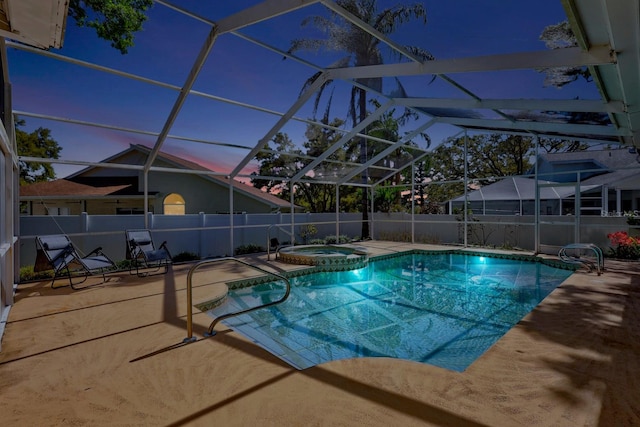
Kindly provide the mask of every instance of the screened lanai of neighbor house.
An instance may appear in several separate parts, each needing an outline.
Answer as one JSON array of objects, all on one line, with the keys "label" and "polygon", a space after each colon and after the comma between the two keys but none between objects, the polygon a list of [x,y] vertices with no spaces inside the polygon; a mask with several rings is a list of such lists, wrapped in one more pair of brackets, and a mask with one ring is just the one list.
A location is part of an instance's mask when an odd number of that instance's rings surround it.
[{"label": "screened lanai of neighbor house", "polygon": [[[20,168],[33,162],[53,167],[57,180],[70,179],[88,168],[110,180],[125,177],[139,203],[122,210],[142,215],[145,227],[158,227],[163,197],[191,203],[182,190],[166,191],[157,182],[180,181],[192,176],[219,177],[226,187],[217,212],[241,213],[238,188],[249,185],[255,200],[255,190],[289,196],[290,212],[299,211],[295,197],[310,185],[323,184],[334,202],[324,207],[334,217],[326,221],[327,233],[339,235],[350,225],[358,238],[380,238],[388,234],[376,193],[392,186],[402,190],[409,208],[392,222],[416,240],[417,226],[436,227],[442,222],[467,226],[469,212],[463,208],[462,219],[440,218],[451,200],[474,201],[480,185],[500,182],[503,176],[467,177],[467,166],[460,177],[444,179],[429,171],[435,167],[433,152],[451,143],[467,157],[467,141],[475,135],[494,134],[527,138],[534,142],[530,157],[532,167],[507,181],[520,196],[534,206],[517,212],[531,217],[524,227],[533,238],[531,249],[538,251],[544,243],[541,216],[549,213],[540,203],[571,198],[574,218],[591,209],[603,213],[640,209],[633,176],[619,188],[577,179],[553,180],[554,170],[541,170],[542,141],[578,142],[591,150],[624,151],[633,161],[617,168],[631,177],[638,168],[640,86],[639,10],[638,1],[554,0],[465,5],[462,11],[458,2],[419,2],[413,13],[394,15],[395,1],[377,1],[379,10],[390,9],[378,20],[366,10],[348,10],[333,0],[248,0],[239,2],[155,1],[126,55],[95,36],[94,30],[73,24],[65,1],[48,0],[44,8],[34,0],[20,1],[4,0],[2,28],[3,103],[2,166],[3,186],[2,231],[3,306],[9,305],[20,266],[31,261],[20,245],[49,227],[59,231],[65,215],[40,228],[20,216]],[[28,133],[46,128],[61,149],[55,156],[20,153],[15,140],[14,126]],[[418,217],[419,191],[462,182],[462,186],[438,200],[435,214]],[[241,222],[237,215],[228,215],[223,231],[229,235],[224,250],[232,254]],[[278,226],[291,240],[304,220],[291,215],[277,218]],[[108,161],[133,145],[148,147],[148,153],[129,162]],[[600,188],[600,202],[581,207],[579,194]],[[55,208],[55,198],[39,193],[40,202],[53,204],[47,219],[71,211]],[[165,154],[200,166],[193,169],[160,161]],[[574,174],[596,177],[595,166],[585,166]],[[118,204],[127,195],[96,192]],[[282,215],[283,208],[267,203],[264,213]],[[342,217],[348,202],[355,217]],[[526,184],[528,196],[523,198],[520,183]],[[263,235],[272,220],[261,223]]]}]

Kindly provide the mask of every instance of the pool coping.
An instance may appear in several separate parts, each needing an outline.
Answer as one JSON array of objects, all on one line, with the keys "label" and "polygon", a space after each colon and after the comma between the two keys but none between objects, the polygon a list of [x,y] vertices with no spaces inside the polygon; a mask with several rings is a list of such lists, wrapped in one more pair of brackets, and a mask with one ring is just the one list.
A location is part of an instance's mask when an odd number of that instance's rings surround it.
[{"label": "pool coping", "polygon": [[[419,249],[413,249],[380,255],[369,256],[360,263],[346,264],[348,263],[328,264],[319,264],[306,268],[293,271],[282,272],[282,275],[288,279],[310,274],[325,272],[331,272],[348,271],[365,267],[369,261],[376,261],[414,254],[462,254],[488,257],[493,258],[537,262],[557,268],[574,271],[579,269],[578,265],[566,263],[560,260],[542,257],[537,255],[489,252],[464,249],[445,249],[441,250]],[[274,281],[275,276],[269,275],[261,275],[255,277],[226,282],[229,291],[253,286]]]}]

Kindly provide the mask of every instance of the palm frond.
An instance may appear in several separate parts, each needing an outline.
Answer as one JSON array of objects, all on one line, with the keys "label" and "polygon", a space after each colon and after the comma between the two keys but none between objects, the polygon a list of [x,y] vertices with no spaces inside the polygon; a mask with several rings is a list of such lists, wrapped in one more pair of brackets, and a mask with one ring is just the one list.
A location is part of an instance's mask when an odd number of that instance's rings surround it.
[{"label": "palm frond", "polygon": [[327,69],[348,67],[350,63],[352,58],[350,54],[341,58],[326,67]]},{"label": "palm frond", "polygon": [[323,71],[318,71],[306,80],[301,89],[298,96],[300,97],[309,87],[313,85],[316,80],[323,74]]},{"label": "palm frond", "polygon": [[391,34],[398,26],[415,18],[422,18],[423,23],[427,23],[427,16],[425,6],[419,3],[409,6],[397,5],[391,8],[388,8],[379,13],[375,21],[374,27],[382,33],[385,34]]},{"label": "palm frond", "polygon": [[330,110],[332,103],[333,95],[335,90],[335,86],[332,90],[326,105],[325,111],[323,116],[322,123],[328,124],[330,120]]},{"label": "palm frond", "polygon": [[325,47],[325,40],[321,39],[294,39],[291,43],[291,45],[286,54],[292,54],[298,51],[303,50],[316,52]]},{"label": "palm frond", "polygon": [[422,48],[415,46],[404,46],[406,50],[424,62],[428,61],[435,60],[435,58],[432,53]]},{"label": "palm frond", "polygon": [[[321,99],[325,89],[334,81],[329,79],[322,84],[318,90],[314,100],[314,105],[312,114],[314,119],[315,119],[319,105]],[[324,72],[320,71],[315,73],[312,77],[306,80],[300,93],[300,95],[312,85]]]},{"label": "palm frond", "polygon": [[[398,123],[401,125],[405,125],[411,120],[417,120],[419,117],[418,113],[408,108],[405,108],[402,115],[398,119]],[[393,98],[405,98],[409,97],[404,87],[398,77],[394,77],[396,84],[396,88],[389,96]]]},{"label": "palm frond", "polygon": [[[405,46],[405,49],[415,57],[422,60],[422,62],[430,61],[436,58],[428,51],[422,48],[414,46]],[[433,75],[431,79],[428,84],[433,83],[437,77],[437,75]]]}]

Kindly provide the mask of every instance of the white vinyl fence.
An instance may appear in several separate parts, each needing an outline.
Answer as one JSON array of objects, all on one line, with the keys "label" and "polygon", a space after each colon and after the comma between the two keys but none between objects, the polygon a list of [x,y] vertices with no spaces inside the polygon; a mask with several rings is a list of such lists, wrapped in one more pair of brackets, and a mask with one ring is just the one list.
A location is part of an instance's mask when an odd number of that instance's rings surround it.
[{"label": "white vinyl fence", "polygon": [[[338,218],[335,213],[315,214],[295,214],[292,222],[291,214],[201,214],[194,215],[148,215],[146,228],[143,215],[133,215],[21,216],[20,221],[20,266],[33,265],[36,256],[35,237],[39,235],[68,234],[81,253],[86,254],[100,245],[106,254],[116,261],[125,259],[125,229],[150,228],[156,246],[166,241],[173,256],[185,252],[196,254],[201,259],[233,255],[235,250],[244,246],[255,245],[266,249],[269,237],[275,237],[283,244],[292,242],[291,231],[293,227],[296,244],[306,243],[301,233],[307,225],[314,225],[318,233],[307,238],[311,239],[342,235],[357,240],[361,234],[361,213],[342,213]],[[465,245],[464,223],[456,215],[414,215],[403,213],[375,213],[371,225],[371,234],[374,239],[412,242],[425,243]],[[595,243],[606,251],[609,246],[608,233],[630,229],[624,218],[581,216],[576,228],[576,218],[569,216],[541,216],[540,221],[540,252],[555,253],[564,245],[575,242]],[[535,218],[531,216],[475,216],[468,223],[466,244],[533,251],[535,247]]]}]

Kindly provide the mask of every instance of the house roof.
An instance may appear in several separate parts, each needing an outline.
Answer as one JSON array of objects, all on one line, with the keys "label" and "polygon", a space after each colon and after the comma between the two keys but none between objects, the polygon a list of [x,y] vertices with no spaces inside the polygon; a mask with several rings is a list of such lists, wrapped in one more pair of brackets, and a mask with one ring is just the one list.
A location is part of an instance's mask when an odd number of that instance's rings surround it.
[{"label": "house roof", "polygon": [[90,197],[104,197],[129,187],[129,185],[124,185],[97,187],[78,183],[65,179],[59,179],[51,181],[41,182],[20,186],[20,198],[25,200],[32,199],[55,198],[75,196]]},{"label": "house roof", "polygon": [[640,155],[635,149],[631,149],[621,148],[623,149],[599,150],[586,150],[570,152],[564,152],[540,154],[541,160],[553,163],[561,163],[574,162],[584,160],[591,160],[600,164],[604,167],[611,168],[629,167],[632,166],[640,169],[640,162],[639,164]]},{"label": "house roof", "polygon": [[[638,154],[633,150],[619,149],[598,151],[589,150],[563,153],[548,153],[540,155],[540,159],[547,162],[551,169],[563,166],[569,166],[553,173],[557,175],[564,175],[571,174],[571,166],[575,165],[574,171],[582,170],[584,162],[589,162],[602,171],[581,181],[580,189],[581,193],[606,185],[612,188],[628,189],[640,187],[640,165],[637,161]],[[472,201],[491,200],[535,200],[536,185],[533,177],[509,177],[492,184],[483,187],[478,190],[468,193],[468,200]],[[538,179],[541,200],[559,199],[574,196],[576,186],[563,184],[556,181]],[[460,195],[452,201],[463,201],[465,197]],[[636,181],[631,180],[635,175]]]},{"label": "house roof", "polygon": [[[637,176],[640,182],[640,157],[636,149],[616,149],[612,150],[602,150],[600,151],[590,150],[562,153],[551,153],[541,155],[541,161],[547,162],[551,169],[562,169],[562,174],[574,170],[589,170],[592,172],[582,172],[583,176],[581,183],[584,186],[596,186],[607,185],[612,188],[617,188],[618,184],[628,180],[632,177]],[[637,183],[634,188],[638,187]]]},{"label": "house roof", "polygon": [[[526,200],[535,200],[535,179],[524,177],[508,177],[497,182],[468,193],[468,201],[491,201]],[[546,200],[561,199],[573,196],[575,192],[575,187],[571,186],[551,186],[556,183],[551,181],[539,180],[540,200]],[[581,192],[587,191],[597,187],[597,185],[581,185]],[[456,202],[465,201],[464,195],[451,200]]]},{"label": "house roof", "polygon": [[68,10],[68,0],[0,0],[0,36],[16,40],[31,46],[44,49],[62,47]]},{"label": "house roof", "polygon": [[[214,175],[215,172],[197,163],[163,152],[159,152],[155,161],[160,161],[181,169],[205,172],[211,172],[211,175],[203,174],[197,175],[201,178],[228,187],[231,182],[230,178],[218,175]],[[258,200],[273,207],[282,208],[290,208],[290,203],[278,197],[246,184],[237,180],[233,180],[234,189],[248,197]],[[132,152],[140,152],[146,156],[150,154],[151,149],[141,144],[131,144],[129,148],[113,155],[101,162],[106,163],[116,163],[124,156]],[[94,166],[89,166],[67,177],[68,179],[72,180],[88,173],[97,168]]]}]

